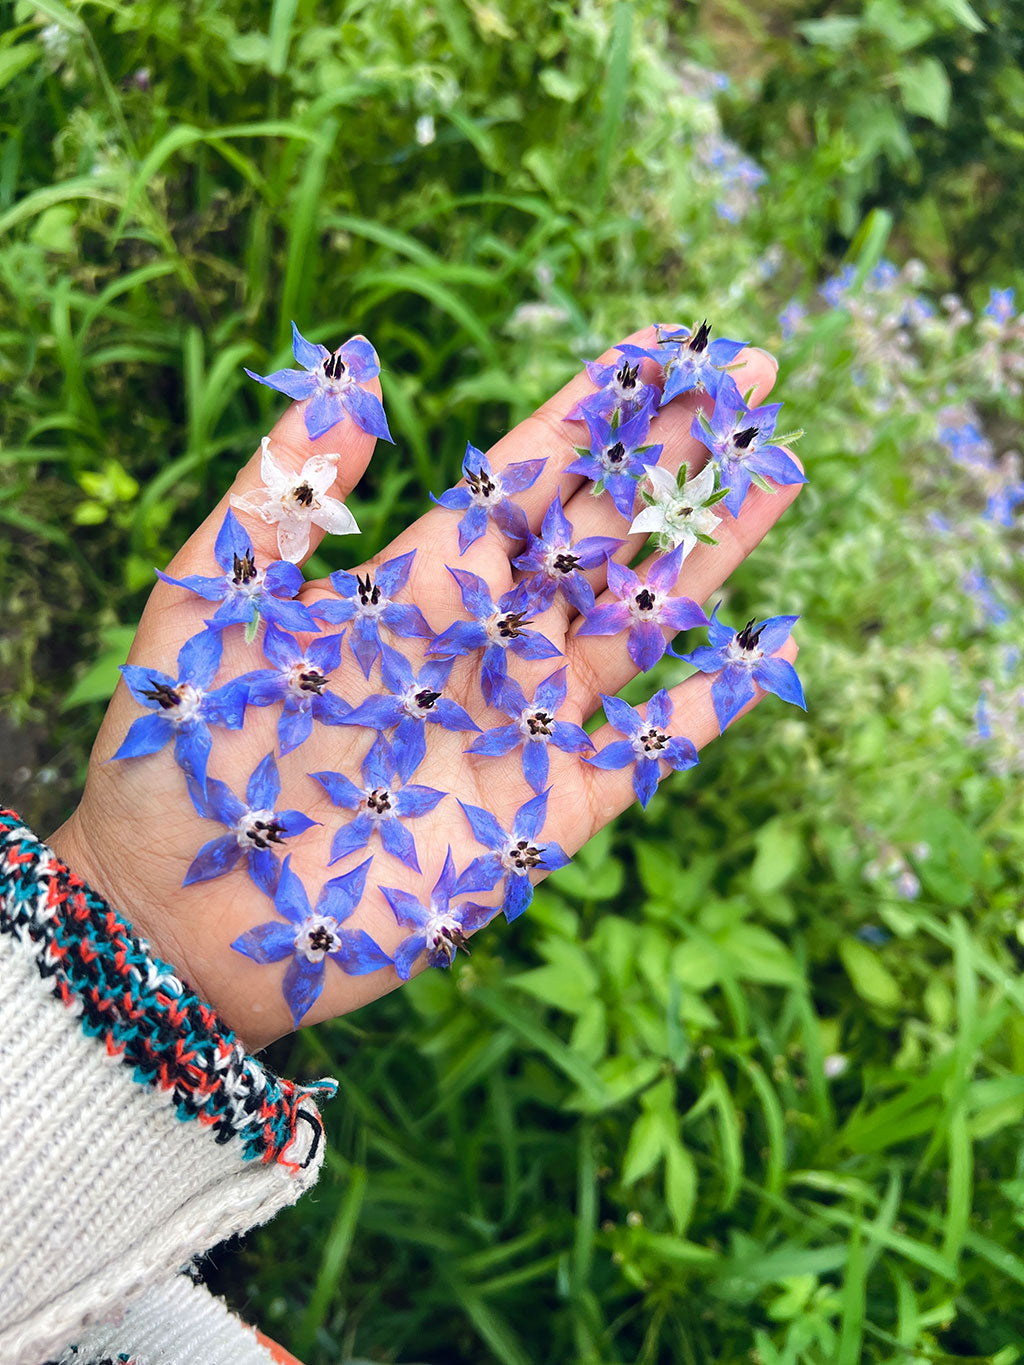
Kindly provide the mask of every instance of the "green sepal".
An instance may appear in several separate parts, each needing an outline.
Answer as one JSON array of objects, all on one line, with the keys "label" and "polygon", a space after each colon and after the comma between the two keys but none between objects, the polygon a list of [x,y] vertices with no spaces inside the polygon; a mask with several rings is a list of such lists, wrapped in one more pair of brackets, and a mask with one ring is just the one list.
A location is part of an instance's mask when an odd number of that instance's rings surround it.
[{"label": "green sepal", "polygon": [[759,488],[768,493],[774,494],[778,491],[761,475],[751,471],[750,476],[752,482]]},{"label": "green sepal", "polygon": [[259,627],[261,618],[259,612],[254,612],[253,619],[245,626],[245,642],[247,645],[252,644],[256,637]]}]

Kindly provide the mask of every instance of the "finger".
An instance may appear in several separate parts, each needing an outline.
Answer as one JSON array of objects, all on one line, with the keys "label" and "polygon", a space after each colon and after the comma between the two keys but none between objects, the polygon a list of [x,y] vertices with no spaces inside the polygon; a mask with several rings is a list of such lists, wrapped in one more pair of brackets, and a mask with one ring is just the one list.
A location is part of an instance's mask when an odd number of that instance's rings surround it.
[{"label": "finger", "polygon": [[[349,415],[316,440],[308,437],[303,414],[308,401],[292,404],[274,426],[269,435],[269,446],[273,461],[285,474],[296,477],[296,487],[303,470],[311,459],[328,460],[334,465],[334,478],[315,499],[322,504],[327,498],[341,502],[352,492],[367,467],[375,446],[375,438],[361,429]],[[228,492],[173,559],[166,572],[176,578],[192,573],[215,574],[214,543],[232,499],[258,493],[266,486],[263,475],[263,451],[262,446],[240,470]],[[234,507],[235,514],[252,542],[258,567],[284,557],[280,552],[278,525]],[[325,505],[328,516],[321,516],[316,508],[305,508],[317,514],[309,523],[310,535],[308,549],[295,561],[302,564],[319,545],[325,532],[318,522],[329,519],[330,507]],[[373,378],[364,386],[379,398],[381,393],[379,380]],[[302,502],[295,503],[302,511]]]},{"label": "finger", "polygon": [[[713,546],[698,544],[683,562],[682,570],[671,596],[688,596],[698,603],[706,603],[765,536],[799,494],[802,484],[779,486],[773,494],[752,486],[738,517],[734,519],[720,503],[722,521],[716,529],[718,543]],[[585,716],[596,710],[600,693],[615,694],[639,672],[628,652],[628,630],[612,636],[580,635],[585,620],[578,617],[566,642],[569,690]],[[652,553],[637,569],[638,576],[644,581],[657,555]],[[611,604],[619,600],[608,590],[597,599],[598,606]],[[667,641],[673,639],[674,631],[662,630]]]},{"label": "finger", "polygon": [[[558,810],[558,829],[551,832],[567,850],[574,851],[638,799],[633,784],[634,764],[606,771],[584,762],[582,768],[587,791],[587,802],[563,803]],[[672,738],[684,737],[690,740],[698,751],[719,737],[720,731],[712,699],[713,676],[698,673],[669,690],[672,707],[671,719],[663,731]],[[612,743],[623,739],[621,732],[608,723],[591,735],[598,754]],[[800,650],[791,636],[775,655],[793,664]],[[755,696],[729,725],[729,731],[767,694],[755,684]],[[661,780],[670,772],[668,763],[660,762]],[[638,709],[646,715],[647,706]]]},{"label": "finger", "polygon": [[[690,476],[695,476],[708,460],[710,451],[690,434],[694,416],[701,407],[710,412],[712,404],[707,394],[688,393],[680,396],[660,410],[651,428],[651,441],[664,445],[657,464],[675,474],[684,462]],[[585,482],[564,504],[567,519],[572,526],[574,543],[591,536],[615,536],[623,539],[623,544],[611,557],[620,563],[629,564],[642,549],[647,539],[646,533],[628,535],[629,522],[619,514],[607,492],[594,496],[593,485]],[[767,352],[748,349],[740,353],[733,376],[742,393],[747,393],[752,388],[751,406],[760,405],[771,391],[777,375],[777,364]],[[596,593],[603,592],[607,581],[606,565],[602,564],[584,574]],[[577,615],[560,592],[555,600],[560,613],[560,624],[564,630]]]}]

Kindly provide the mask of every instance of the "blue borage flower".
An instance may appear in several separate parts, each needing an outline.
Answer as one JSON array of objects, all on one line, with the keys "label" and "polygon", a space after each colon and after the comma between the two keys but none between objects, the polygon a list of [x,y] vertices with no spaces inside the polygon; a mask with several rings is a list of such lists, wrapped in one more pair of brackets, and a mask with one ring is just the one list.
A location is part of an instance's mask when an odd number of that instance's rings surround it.
[{"label": "blue borage flower", "polygon": [[[613,412],[619,412],[624,420],[636,413],[657,407],[660,395],[658,389],[640,378],[640,361],[631,364],[628,356],[623,356],[622,360],[605,365],[591,361],[584,362],[588,376],[598,390],[578,401],[563,420],[567,421],[584,420],[589,416],[610,417]],[[623,347],[615,347],[621,352]]]},{"label": "blue borage flower", "polygon": [[612,726],[628,738],[610,743],[596,755],[584,760],[595,767],[606,770],[621,769],[633,763],[633,788],[644,809],[654,794],[661,776],[660,762],[665,761],[674,772],[694,767],[699,761],[695,745],[685,737],[668,738],[667,730],[675,708],[667,691],[663,689],[652,696],[646,707],[645,715],[618,698],[601,695],[607,719]]},{"label": "blue borage flower", "polygon": [[212,743],[211,724],[235,730],[242,728],[248,689],[244,678],[236,679],[211,692],[207,690],[219,667],[222,651],[221,632],[205,629],[185,642],[177,656],[178,680],[158,670],[126,664],[119,668],[134,699],[155,713],[134,720],[124,740],[110,761],[156,753],[173,739],[175,761],[205,792],[207,784],[207,766]]},{"label": "blue borage flower", "polygon": [[324,346],[306,341],[292,321],[293,354],[303,369],[283,369],[263,377],[246,368],[245,373],[251,378],[296,400],[309,400],[303,414],[309,439],[317,439],[348,415],[365,432],[375,437],[392,441],[383,407],[376,395],[361,386],[376,377],[380,371],[379,361],[371,344],[364,337],[352,337],[332,353]]},{"label": "blue borage flower", "polygon": [[426,950],[428,965],[438,968],[450,967],[456,953],[460,949],[469,954],[466,936],[487,923],[497,912],[494,907],[486,907],[467,902],[451,907],[450,900],[455,891],[456,876],[451,850],[449,846],[443,869],[433,889],[429,906],[425,906],[411,893],[400,888],[380,887],[400,925],[411,926],[415,931],[400,943],[394,954],[394,964],[397,975],[403,980],[408,980],[413,966],[421,954]]},{"label": "blue borage flower", "polygon": [[[722,502],[734,517],[738,515],[752,482],[766,491],[773,492],[765,477],[784,485],[801,484],[808,481],[790,455],[778,444],[771,443],[782,403],[764,405],[753,409],[748,407],[731,376],[723,375],[716,394],[714,409],[710,420],[701,409],[691,424],[691,435],[709,449],[720,472],[721,484],[729,490]],[[776,438],[783,442],[795,439],[801,433],[795,432]]]},{"label": "blue borage flower", "polygon": [[708,626],[709,644],[679,657],[706,674],[719,674],[712,685],[712,699],[720,729],[724,730],[740,711],[755,695],[755,685],[807,710],[804,695],[795,667],[786,660],[772,656],[788,639],[798,616],[780,616],[769,618],[756,627],[754,618],[739,632],[717,620],[717,605]]},{"label": "blue borage flower", "polygon": [[661,366],[665,376],[665,384],[660,399],[660,406],[665,405],[681,394],[692,391],[703,391],[715,398],[727,366],[736,359],[747,343],[725,338],[710,341],[711,326],[706,319],[698,326],[696,322],[692,328],[657,325],[656,330],[658,346],[644,348],[630,343],[618,348],[624,354],[634,360],[649,358]]},{"label": "blue borage flower", "polygon": [[523,584],[528,592],[531,610],[544,611],[550,606],[557,592],[561,591],[569,604],[583,615],[594,607],[594,591],[582,572],[597,567],[624,543],[617,538],[599,536],[587,537],[574,544],[572,540],[573,527],[566,518],[560,497],[557,493],[543,519],[540,536],[530,535],[526,551],[513,560],[513,566],[524,572]]},{"label": "blue borage flower", "polygon": [[358,812],[356,818],[338,830],[332,842],[329,861],[330,865],[367,846],[374,832],[378,833],[384,850],[415,871],[420,872],[414,838],[400,821],[421,816],[434,809],[447,793],[427,786],[404,783],[393,748],[382,735],[378,735],[362,763],[362,775],[365,786],[362,790],[341,773],[324,771],[309,774],[321,784],[335,805]]},{"label": "blue borage flower", "polygon": [[249,705],[261,707],[282,701],[284,705],[277,729],[282,757],[304,742],[311,733],[314,719],[325,725],[339,725],[351,708],[347,701],[327,690],[330,673],[339,667],[342,640],[345,632],[316,638],[303,651],[294,637],[270,625],[266,630],[263,641],[263,653],[275,667],[246,673],[238,681],[247,687]]},{"label": "blue borage flower", "polygon": [[348,930],[340,928],[361,900],[371,858],[349,872],[325,883],[313,910],[300,878],[291,869],[289,856],[284,861],[274,900],[275,911],[288,922],[268,921],[242,933],[230,947],[261,965],[291,959],[281,987],[296,1027],[322,993],[326,957],[349,975],[364,975],[392,964],[392,958],[363,930]]},{"label": "blue borage flower", "polygon": [[593,481],[592,495],[597,496],[607,490],[617,511],[627,520],[631,519],[638,481],[644,474],[646,465],[656,464],[663,449],[662,444],[649,444],[650,411],[644,409],[620,422],[616,413],[610,420],[599,414],[587,415],[586,420],[590,435],[590,449],[576,447],[578,457],[566,469],[565,473],[578,475]]},{"label": "blue borage flower", "polygon": [[535,843],[545,821],[548,797],[546,792],[530,799],[519,808],[513,820],[511,832],[503,830],[493,815],[482,808],[459,801],[476,840],[492,851],[473,860],[458,878],[455,889],[457,894],[493,889],[504,878],[504,899],[500,907],[509,923],[519,917],[531,902],[534,888],[529,876],[532,871],[549,872],[568,864],[569,858],[557,843]]},{"label": "blue borage flower", "polygon": [[522,762],[524,776],[536,793],[541,794],[547,785],[549,766],[548,744],[552,744],[563,752],[580,753],[594,748],[590,738],[579,725],[553,718],[566,699],[566,668],[563,667],[538,684],[532,702],[528,702],[519,683],[511,678],[504,679],[496,704],[513,719],[513,724],[489,729],[465,751],[474,755],[497,756],[506,755],[519,745],[523,745]]},{"label": "blue borage flower", "polygon": [[209,880],[228,873],[243,856],[247,860],[249,875],[258,887],[272,898],[276,889],[280,868],[272,847],[318,823],[297,810],[276,811],[275,806],[281,787],[278,769],[273,754],[268,754],[255,768],[248,782],[245,802],[241,801],[223,781],[208,779],[205,794],[193,781],[188,784],[195,809],[205,818],[215,820],[228,827],[231,832],[205,843],[187,871],[183,885]]},{"label": "blue borage flower", "polygon": [[651,565],[645,584],[634,571],[610,559],[608,566],[608,590],[619,601],[596,606],[576,633],[580,636],[601,636],[614,635],[628,629],[627,649],[631,659],[639,670],[646,671],[661,659],[670,646],[662,628],[668,629],[673,633],[708,624],[706,615],[696,602],[689,598],[669,595],[678,578],[686,548],[681,543],[676,549],[657,558]]},{"label": "blue borage flower", "polygon": [[426,724],[438,724],[450,731],[480,731],[479,727],[464,708],[442,694],[455,659],[428,661],[415,676],[411,664],[396,649],[382,645],[381,679],[390,694],[368,697],[344,717],[342,724],[368,727],[382,733],[395,727],[392,743],[397,758],[399,775],[404,783],[415,770],[426,753],[425,730]]},{"label": "blue borage flower", "polygon": [[460,556],[484,534],[489,517],[505,535],[515,540],[526,540],[530,532],[524,511],[509,499],[509,494],[521,492],[532,486],[543,469],[546,459],[510,463],[499,473],[493,472],[487,456],[468,442],[461,469],[467,485],[452,487],[436,497],[430,494],[434,502],[449,509],[465,512],[458,522]]},{"label": "blue borage flower", "polygon": [[1015,307],[1015,289],[1011,287],[1000,289],[991,287],[989,300],[983,311],[984,315],[993,319],[1000,324],[1005,324],[1013,318]]},{"label": "blue borage flower", "polygon": [[247,626],[246,637],[251,643],[261,619],[288,630],[316,632],[318,628],[308,608],[294,599],[304,584],[302,572],[295,564],[283,561],[272,562],[264,570],[257,567],[251,540],[229,508],[215,541],[214,556],[224,575],[216,577],[191,575],[178,579],[156,569],[157,575],[163,582],[183,587],[208,601],[220,601],[221,605],[207,624],[212,628],[222,629],[233,623]]},{"label": "blue borage flower", "polygon": [[529,596],[521,583],[506,593],[495,604],[490,597],[488,586],[478,574],[447,568],[459,586],[464,604],[475,620],[456,622],[435,639],[428,649],[428,656],[450,658],[483,650],[480,673],[481,691],[486,702],[493,703],[507,674],[507,649],[526,659],[535,660],[561,656],[561,652],[539,632],[528,629]]},{"label": "blue borage flower", "polygon": [[406,583],[416,553],[415,549],[384,563],[374,572],[359,576],[341,570],[330,574],[331,585],[339,595],[337,599],[322,599],[310,609],[315,617],[331,625],[353,622],[347,636],[352,652],[367,678],[381,650],[380,628],[382,624],[399,637],[432,639],[435,634],[416,605],[392,601]]}]

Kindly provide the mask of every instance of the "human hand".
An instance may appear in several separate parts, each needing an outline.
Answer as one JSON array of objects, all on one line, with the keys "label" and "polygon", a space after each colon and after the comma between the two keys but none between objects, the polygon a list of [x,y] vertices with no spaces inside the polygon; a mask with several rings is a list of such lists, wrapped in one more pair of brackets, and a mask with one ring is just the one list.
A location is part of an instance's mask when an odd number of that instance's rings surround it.
[{"label": "human hand", "polygon": [[[130,919],[135,929],[209,1001],[252,1050],[292,1029],[294,1018],[280,985],[288,964],[259,965],[230,946],[258,925],[285,921],[240,863],[228,874],[182,887],[198,851],[222,829],[199,814],[169,750],[110,763],[140,711],[137,702],[120,682],[96,740],[82,803],[50,841],[60,856]],[[351,817],[310,774],[340,773],[363,789],[360,769],[376,736],[360,724],[314,723],[310,738],[281,753],[278,706],[257,703],[238,729],[214,729],[206,801],[222,782],[240,798],[265,756],[275,754],[282,789],[273,809],[294,809],[319,822],[278,846],[314,906],[323,885],[372,859],[362,894],[358,876],[345,883],[355,907],[343,930],[364,932],[391,958],[413,931],[395,918],[408,896],[427,906],[450,849],[456,874],[488,854],[457,802],[490,812],[505,832],[534,792],[525,780],[520,748],[503,755],[466,754],[480,734],[431,724],[422,763],[401,778],[445,794],[409,824],[421,872],[381,849],[378,835],[328,869],[333,841]],[[647,535],[633,534],[607,492],[594,499],[584,479],[564,473],[587,440],[583,423],[564,419],[594,387],[582,373],[489,451],[495,473],[521,461],[545,461],[535,481],[514,496],[535,534],[559,489],[574,540],[609,536],[622,541],[610,563],[627,566],[643,548]],[[491,521],[460,558],[459,517],[436,505],[355,575],[415,552],[397,600],[416,606],[437,637],[469,615],[459,584],[448,568],[479,576],[494,603],[522,576],[510,563],[525,549]],[[566,695],[555,719],[579,726],[637,674],[624,634],[580,634],[585,621],[560,593],[529,624],[552,645],[546,658],[508,657],[510,673],[530,700],[537,684],[564,668]],[[556,844],[569,856],[634,800],[633,766],[605,770],[550,744],[547,807],[531,841],[543,852],[538,872],[557,863]],[[723,514],[715,545],[700,543],[687,555],[674,593],[703,602],[712,597],[798,495],[798,483],[751,488],[736,518]],[[211,604],[163,581],[151,593],[128,662],[178,679],[174,661],[184,643],[203,632]],[[280,465],[297,474],[311,457],[338,452],[332,496],[344,499],[359,482],[375,442],[350,419],[311,441],[296,403],[271,431],[270,446]],[[295,1012],[308,1024],[352,1010],[400,984],[393,967],[379,968],[368,951],[355,975],[326,963],[320,995]],[[676,398],[654,416],[650,439],[664,446],[658,465],[673,472],[685,461],[692,476],[709,455],[690,430],[698,406],[711,412],[711,399],[691,392]],[[167,567],[170,578],[215,574],[214,548],[230,504],[263,487],[258,451],[221,502]],[[687,737],[698,750],[720,734],[710,676],[699,673],[673,688],[669,735]],[[478,654],[456,657],[442,694],[484,732],[509,724],[509,714],[484,704]],[[325,689],[354,707],[385,692],[378,661],[367,678],[355,655],[351,625]],[[212,687],[272,666],[237,624],[223,631],[223,653]],[[764,352],[744,350],[730,373],[755,406],[773,386],[776,366]],[[261,569],[279,558],[277,528],[242,512],[236,513]],[[468,890],[452,895],[452,905],[483,904],[462,922],[467,934],[502,904],[502,886],[488,891],[470,876]],[[397,637],[381,632],[418,674],[438,640]],[[304,584],[296,601],[330,615],[339,596],[328,579]],[[615,605],[604,561],[585,572],[600,607]],[[591,737],[598,753],[624,736],[607,724]],[[788,639],[766,651],[791,662],[797,647]],[[627,339],[635,346],[653,346],[653,329]],[[510,877],[510,884],[528,898],[526,878]],[[653,380],[658,369],[647,359],[641,374]],[[327,623],[322,636],[338,635],[344,627]],[[643,579],[657,554],[636,567]],[[315,526],[308,553],[317,547],[322,534]],[[409,946],[398,962],[408,969]]]}]

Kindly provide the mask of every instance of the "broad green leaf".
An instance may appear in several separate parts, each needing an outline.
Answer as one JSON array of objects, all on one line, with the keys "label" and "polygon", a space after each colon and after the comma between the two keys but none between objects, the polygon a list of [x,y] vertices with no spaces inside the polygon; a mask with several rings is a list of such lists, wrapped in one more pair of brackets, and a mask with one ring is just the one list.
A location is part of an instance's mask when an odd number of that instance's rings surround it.
[{"label": "broad green leaf", "polygon": [[878,951],[852,937],[844,937],[839,946],[839,954],[844,967],[857,993],[869,1003],[885,1009],[896,1009],[902,1001],[902,992],[896,979],[879,959]]},{"label": "broad green leaf", "polygon": [[802,858],[804,837],[781,817],[767,822],[759,829],[755,839],[756,853],[751,872],[751,882],[755,889],[766,893],[778,890],[785,885],[798,869]]},{"label": "broad green leaf", "polygon": [[943,128],[947,125],[951,95],[951,84],[944,66],[935,58],[929,56],[900,67],[896,73],[904,104],[908,111],[926,118]]}]

